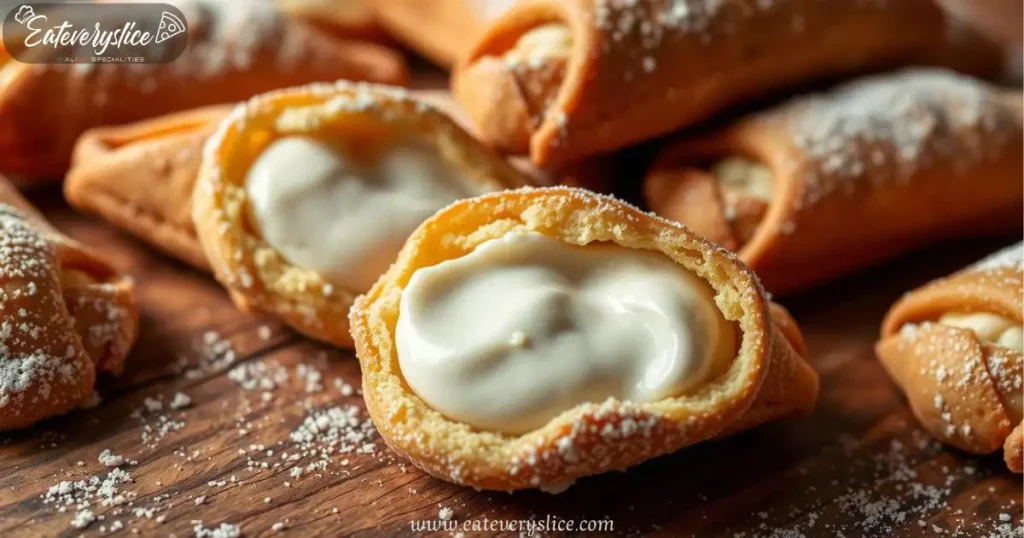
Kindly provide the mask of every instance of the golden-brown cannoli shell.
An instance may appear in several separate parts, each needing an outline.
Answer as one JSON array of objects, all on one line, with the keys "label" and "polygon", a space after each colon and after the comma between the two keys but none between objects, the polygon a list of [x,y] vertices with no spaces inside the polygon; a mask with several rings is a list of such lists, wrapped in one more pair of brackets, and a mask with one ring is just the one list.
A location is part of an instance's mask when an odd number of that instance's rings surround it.
[{"label": "golden-brown cannoli shell", "polygon": [[[279,136],[301,134],[316,137],[329,132],[333,138],[347,132],[355,142],[373,144],[375,139],[399,132],[412,133],[435,148],[445,158],[465,170],[467,180],[483,192],[525,185],[528,179],[482,145],[436,108],[397,88],[340,81],[335,84],[319,84],[273,92],[253,98],[222,122],[218,131],[208,143],[193,196],[193,219],[204,253],[218,280],[226,287],[235,302],[241,309],[271,313],[305,335],[343,347],[352,346],[346,314],[359,290],[341,289],[328,283],[318,273],[292,265],[254,233],[250,227],[244,184],[247,170],[266,147]],[[277,120],[287,114],[287,126]]]},{"label": "golden-brown cannoli shell", "polygon": [[[622,469],[682,447],[785,416],[809,412],[817,397],[818,377],[793,347],[803,347],[798,330],[785,312],[769,304],[755,276],[731,254],[678,225],[643,212],[613,198],[578,189],[557,187],[499,192],[458,202],[440,211],[414,232],[388,272],[354,306],[349,317],[363,374],[363,390],[368,409],[383,438],[395,450],[435,477],[481,489],[512,490],[558,485],[582,476]],[[624,247],[659,251],[710,283],[717,293],[716,303],[728,320],[736,321],[742,333],[738,354],[727,371],[689,394],[643,405],[613,400],[576,406],[534,431],[519,436],[483,431],[447,419],[411,391],[401,374],[394,338],[401,292],[416,270],[469,254],[481,242],[515,231],[534,231],[577,245],[608,241]]]},{"label": "golden-brown cannoli shell", "polygon": [[370,0],[275,0],[276,7],[283,12],[331,33],[341,38],[376,41],[386,40],[387,34],[380,26]]},{"label": "golden-brown cannoli shell", "polygon": [[1024,273],[1018,259],[1015,265],[985,268],[972,267],[948,277],[937,280],[907,294],[894,305],[886,316],[876,350],[883,365],[905,393],[914,413],[926,430],[944,442],[973,453],[986,454],[1004,447],[1006,460],[1010,468],[1020,472],[1021,463],[1020,434],[1021,410],[1008,401],[1023,391],[1024,361],[1020,352],[1001,346],[983,342],[971,330],[935,323],[945,313],[988,312],[1024,324]]},{"label": "golden-brown cannoli shell", "polygon": [[23,428],[41,420],[58,415],[91,402],[98,372],[120,373],[138,331],[138,313],[133,296],[131,279],[120,275],[104,260],[55,230],[5,179],[0,178],[0,351],[1,369],[6,372],[0,385],[0,430]]},{"label": "golden-brown cannoli shell", "polygon": [[[0,173],[60,177],[68,168],[75,139],[89,128],[128,123],[176,111],[223,103],[233,103],[269,90],[313,82],[348,79],[403,84],[407,78],[407,69],[401,54],[377,44],[340,40],[299,21],[278,14],[262,2],[186,2],[181,5],[189,21],[189,46],[179,58],[167,64],[114,64],[90,65],[28,64],[11,61],[0,63]],[[228,32],[223,25],[237,25],[238,32]]]},{"label": "golden-brown cannoli shell", "polygon": [[[914,70],[855,81],[823,95],[803,97],[742,119],[709,134],[687,138],[665,149],[646,177],[645,197],[651,209],[737,251],[773,294],[799,290],[936,240],[1020,229],[1024,193],[1024,141],[1019,110],[1007,102],[1021,95],[1009,96],[978,81],[939,70]],[[774,174],[772,201],[750,240],[742,244],[729,230],[731,225],[714,178],[698,168],[702,163],[729,156],[749,157],[765,165]]]},{"label": "golden-brown cannoli shell", "polygon": [[[210,269],[197,237],[192,219],[192,191],[198,175],[203,146],[235,106],[223,105],[181,112],[126,125],[96,128],[86,132],[77,142],[72,165],[64,185],[65,196],[77,210],[100,215],[112,223],[169,254],[205,271]],[[583,187],[600,192],[610,192],[612,179],[608,159],[588,160],[556,173],[541,170],[524,159],[510,159],[511,163],[538,185],[563,184]],[[462,126],[460,112],[444,91],[412,91],[413,96],[434,104]]]},{"label": "golden-brown cannoli shell", "polygon": [[[491,144],[513,153],[528,153],[541,166],[558,166],[587,156],[621,148],[674,131],[708,118],[725,108],[795,85],[909,60],[942,43],[945,31],[942,11],[930,0],[899,0],[883,2],[784,0],[767,3],[642,0],[638,2],[610,2],[598,0],[523,0],[495,22],[456,69],[452,84],[456,97]],[[518,79],[515,66],[506,65],[501,58],[525,32],[552,21],[566,24],[573,42],[564,77],[556,81]],[[532,114],[528,89],[538,84],[551,86],[543,92],[554,96],[553,104],[539,115]]]},{"label": "golden-brown cannoli shell", "polygon": [[209,266],[198,242],[192,218],[192,193],[199,171],[203,145],[212,136],[220,122],[229,115],[234,106],[227,105],[182,112],[123,126],[96,128],[85,133],[76,145],[72,167],[65,182],[65,196],[71,204],[80,210],[101,215],[119,227],[200,269],[208,270]]},{"label": "golden-brown cannoli shell", "polygon": [[465,54],[488,23],[514,4],[515,0],[371,0],[380,22],[399,41],[440,66],[447,68],[453,66],[460,57]]}]

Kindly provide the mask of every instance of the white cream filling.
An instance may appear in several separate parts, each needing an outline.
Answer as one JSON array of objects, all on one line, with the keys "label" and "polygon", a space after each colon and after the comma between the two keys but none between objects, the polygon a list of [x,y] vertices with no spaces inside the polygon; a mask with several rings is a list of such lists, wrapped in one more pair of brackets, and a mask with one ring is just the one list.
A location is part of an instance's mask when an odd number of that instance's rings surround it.
[{"label": "white cream filling", "polygon": [[513,48],[509,49],[504,56],[506,62],[513,65],[529,65],[534,62],[540,64],[551,59],[566,58],[570,56],[572,47],[572,38],[567,27],[560,23],[549,23],[531,29],[523,34],[516,42]]},{"label": "white cream filling", "polygon": [[326,143],[310,137],[290,136],[272,142],[252,165],[246,178],[246,188],[251,216],[264,240],[293,265],[318,272],[329,282],[355,292],[366,291],[388,267],[411,232],[437,210],[460,198],[481,194],[485,189],[474,189],[457,167],[443,160],[436,150],[426,144],[408,141],[386,148],[380,156],[370,162],[353,159]]},{"label": "white cream filling", "polygon": [[724,191],[758,199],[764,201],[771,201],[772,197],[773,179],[772,171],[762,163],[743,157],[734,156],[723,159],[715,164],[712,169],[712,175],[718,180],[721,187]]},{"label": "white cream filling", "polygon": [[407,383],[425,402],[449,418],[484,430],[521,434],[540,427],[564,411],[584,402],[601,402],[610,397],[642,404],[660,400],[690,391],[736,355],[735,327],[718,311],[710,285],[661,254],[610,245],[574,246],[539,233],[512,233],[480,245],[469,255],[415,271],[402,293],[396,335],[399,364]]},{"label": "white cream filling", "polygon": [[982,342],[996,344],[1018,352],[1024,352],[1024,328],[1019,323],[1000,315],[985,312],[959,313],[945,313],[939,320],[940,324],[972,330]]}]

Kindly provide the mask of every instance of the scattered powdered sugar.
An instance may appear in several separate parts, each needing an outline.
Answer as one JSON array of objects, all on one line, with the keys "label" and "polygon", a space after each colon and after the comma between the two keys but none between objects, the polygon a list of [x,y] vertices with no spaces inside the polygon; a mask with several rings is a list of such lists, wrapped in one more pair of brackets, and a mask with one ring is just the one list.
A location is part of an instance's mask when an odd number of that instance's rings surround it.
[{"label": "scattered powdered sugar", "polygon": [[[746,538],[805,538],[815,536],[894,536],[910,524],[927,529],[933,534],[955,538],[986,536],[992,538],[1019,538],[1024,535],[1024,527],[1010,525],[1010,517],[999,517],[999,521],[980,522],[975,520],[974,514],[952,509],[949,502],[956,499],[962,488],[981,482],[985,477],[981,469],[971,462],[958,469],[946,467],[930,469],[938,463],[921,464],[935,458],[942,449],[940,444],[915,431],[910,446],[897,439],[891,440],[886,451],[864,458],[855,453],[856,442],[851,440],[845,449],[850,457],[842,461],[854,471],[849,477],[856,485],[843,486],[840,481],[834,480],[831,486],[842,488],[838,498],[827,497],[824,502],[787,509],[783,507],[773,508],[772,512],[780,511],[776,519],[786,522],[775,528],[770,522],[761,523],[756,531],[750,534],[738,533]],[[938,510],[948,512],[942,527],[928,522]],[[867,474],[875,478],[865,484],[859,474]],[[759,518],[768,520],[771,514],[762,511]],[[849,523],[821,523],[827,521],[853,521]]]},{"label": "scattered powdered sugar", "polygon": [[98,460],[104,467],[116,467],[122,465],[125,461],[123,457],[114,453],[109,449],[104,449],[99,456]]},{"label": "scattered powdered sugar", "polygon": [[289,382],[290,376],[288,369],[273,361],[256,361],[242,364],[234,368],[228,372],[228,377],[238,383],[244,390],[251,391],[257,390],[270,391]]},{"label": "scattered powdered sugar", "polygon": [[232,365],[237,358],[237,354],[233,348],[230,340],[222,337],[218,332],[210,330],[205,332],[199,340],[193,342],[193,349],[199,358],[198,365],[189,366],[189,357],[178,357],[177,368],[183,371],[184,375],[187,379],[199,379],[209,374],[218,373],[225,370]]},{"label": "scattered powdered sugar", "polygon": [[70,509],[78,509],[70,525],[80,530],[103,516],[96,516],[92,509],[93,506],[110,507],[118,507],[127,503],[136,496],[134,492],[120,490],[120,486],[133,480],[129,473],[118,468],[114,468],[106,476],[102,477],[95,475],[83,480],[75,481],[63,481],[51,487],[42,497],[42,502],[47,505],[54,505],[58,512],[64,512]]},{"label": "scattered powdered sugar", "polygon": [[187,395],[178,391],[173,397],[173,398],[169,405],[171,410],[176,410],[184,408],[190,406],[192,402],[191,398]]},{"label": "scattered powdered sugar", "polygon": [[71,526],[77,529],[84,529],[96,520],[96,517],[90,508],[85,508],[76,513],[76,514],[71,522]]},{"label": "scattered powdered sugar", "polygon": [[202,521],[193,521],[193,530],[196,538],[238,538],[241,534],[240,526],[227,523],[221,523],[218,527],[208,528],[204,526]]}]

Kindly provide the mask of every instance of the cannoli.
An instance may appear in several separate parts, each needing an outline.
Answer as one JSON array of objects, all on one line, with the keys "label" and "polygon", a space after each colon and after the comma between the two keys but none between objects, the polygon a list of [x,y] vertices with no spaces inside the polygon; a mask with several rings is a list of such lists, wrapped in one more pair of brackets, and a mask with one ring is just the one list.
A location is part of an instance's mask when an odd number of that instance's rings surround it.
[{"label": "cannoli", "polygon": [[743,119],[708,135],[687,139],[665,150],[649,173],[643,189],[648,206],[658,214],[687,224],[691,229],[736,252],[760,276],[766,288],[773,293],[793,292],[938,239],[1019,229],[1024,193],[1022,186],[1022,127],[1019,92],[1007,95],[979,81],[941,70],[914,70],[847,83],[826,94],[803,97]]},{"label": "cannoli", "polygon": [[905,393],[914,413],[926,430],[940,440],[971,453],[988,454],[1003,448],[1005,460],[1010,470],[1020,473],[1024,464],[1021,446],[1024,391],[1024,318],[1024,243],[1019,243],[949,277],[936,280],[904,296],[891,308],[884,321],[876,350],[882,364]]},{"label": "cannoli", "polygon": [[368,293],[358,298],[349,316],[363,375],[363,391],[369,413],[388,445],[435,477],[481,489],[562,488],[578,477],[625,468],[685,446],[784,417],[809,412],[817,398],[818,378],[802,357],[803,344],[798,329],[784,310],[768,302],[755,276],[735,256],[679,226],[611,198],[580,189],[557,187],[499,192],[456,203],[436,213],[412,234],[395,262]]},{"label": "cannoli", "polygon": [[[537,166],[525,156],[508,156],[509,162],[523,173],[530,177],[534,184],[544,186],[563,185],[583,188],[601,193],[610,194],[613,189],[613,177],[616,164],[612,156],[600,156],[587,159],[556,169],[548,169]],[[420,90],[415,92],[416,96],[433,104],[446,113],[463,128],[480,138],[472,123],[466,114],[453,99],[449,91],[441,90]]]},{"label": "cannoli", "polygon": [[[76,144],[73,161],[64,185],[66,199],[79,211],[97,214],[175,257],[203,270],[210,270],[197,238],[192,220],[192,193],[199,169],[202,147],[234,107],[225,105],[176,113],[127,125],[95,128],[83,134]],[[611,191],[610,166],[606,158],[588,160],[558,172],[544,171],[522,158],[514,158],[509,161],[537,185],[566,184],[603,192]],[[460,112],[444,91],[412,91],[412,95],[436,106],[465,128]]]},{"label": "cannoli", "polygon": [[193,198],[193,217],[200,244],[216,276],[241,308],[272,313],[304,334],[340,346],[352,345],[346,315],[354,297],[368,289],[393,259],[410,232],[436,210],[460,198],[526,184],[528,179],[486,148],[433,107],[397,88],[340,82],[272,92],[252,99],[229,116],[207,144]]},{"label": "cannoli", "polygon": [[553,167],[588,156],[628,146],[694,124],[730,106],[791,86],[911,60],[942,43],[945,33],[943,12],[930,0],[897,0],[882,2],[862,0],[778,0],[770,2],[709,2],[694,0],[524,0],[495,22],[461,62],[453,78],[453,91],[488,143],[511,153],[528,153],[536,164]]},{"label": "cannoli", "polygon": [[302,22],[278,14],[269,3],[179,0],[178,4],[189,20],[189,46],[180,57],[167,64],[114,64],[90,65],[30,64],[13,61],[0,62],[0,173],[61,176],[67,168],[75,139],[87,129],[98,126],[122,124],[176,111],[215,104],[236,102],[267,90],[319,81],[331,81],[342,78],[402,84],[406,78],[406,67],[399,53],[379,45],[337,39]]},{"label": "cannoli", "polygon": [[275,6],[289,16],[296,17],[342,38],[378,41],[385,39],[386,34],[379,25],[370,0],[275,0]]},{"label": "cannoli", "polygon": [[165,252],[198,268],[208,270],[209,266],[198,242],[192,218],[192,193],[198,175],[203,146],[234,107],[229,104],[176,113],[123,126],[102,127],[88,131],[77,141],[72,165],[64,185],[65,196],[71,205],[84,212],[99,214],[112,223],[154,245]]},{"label": "cannoli", "polygon": [[497,18],[514,4],[516,0],[433,0],[426,2],[422,0],[372,0],[373,6],[382,24],[398,39],[415,51],[443,67],[451,67],[470,48],[474,41],[490,22]]},{"label": "cannoli", "polygon": [[55,230],[6,180],[0,178],[0,430],[18,429],[91,403],[96,376],[101,373],[119,374],[138,331],[138,312],[134,302],[132,280],[121,275],[103,259]]}]

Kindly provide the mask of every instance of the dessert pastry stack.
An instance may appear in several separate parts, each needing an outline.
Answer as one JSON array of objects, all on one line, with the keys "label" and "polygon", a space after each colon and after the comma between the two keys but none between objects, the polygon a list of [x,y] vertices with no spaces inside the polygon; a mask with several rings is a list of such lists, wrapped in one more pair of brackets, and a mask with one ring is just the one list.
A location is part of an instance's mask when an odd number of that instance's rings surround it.
[{"label": "dessert pastry stack", "polygon": [[[0,172],[65,176],[65,197],[81,211],[94,213],[218,279],[239,309],[272,315],[304,335],[357,353],[366,406],[390,447],[435,477],[482,489],[562,489],[580,477],[625,468],[671,451],[812,411],[820,389],[799,326],[785,309],[772,301],[923,246],[953,238],[1021,232],[1024,152],[1021,92],[972,76],[1001,61],[999,49],[973,46],[954,50],[953,19],[933,0],[522,0],[518,2],[280,0],[274,3],[188,2],[196,35],[177,64],[139,68],[28,66],[9,60],[0,69]],[[1001,256],[1011,264],[988,262],[912,293],[892,308],[877,352],[926,428],[944,441],[983,454],[1004,446],[1010,468],[1021,468],[1020,351],[1020,250]],[[452,94],[403,90],[406,66],[381,29],[441,65],[452,66]],[[65,339],[76,339],[71,290],[116,280],[112,269],[64,279],[59,255],[44,283],[66,304]],[[99,352],[79,337],[78,369],[119,368],[135,326],[125,320],[114,359],[85,361]],[[83,375],[74,393],[4,426],[18,427],[81,404],[92,378]],[[969,390],[951,392],[938,373],[967,364]],[[51,231],[36,231],[41,257],[66,242]],[[259,39],[236,43],[238,20],[258,22]],[[39,216],[14,217],[0,224],[48,230]],[[53,102],[41,119],[23,112]]]},{"label": "dessert pastry stack", "polygon": [[87,128],[128,123],[175,111],[221,103],[234,103],[264,91],[307,83],[340,79],[366,80],[392,84],[405,84],[408,73],[403,57],[393,50],[373,43],[343,39],[296,18],[289,18],[266,1],[232,2],[217,0],[176,0],[171,3],[180,8],[188,20],[189,44],[181,56],[168,64],[22,64],[0,50],[0,173],[22,177],[59,178],[68,168],[74,142]]}]

